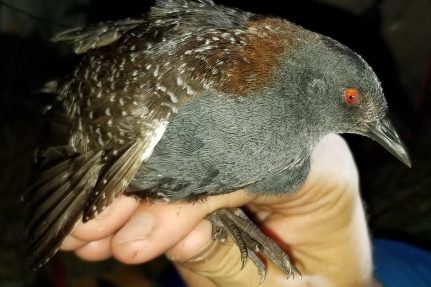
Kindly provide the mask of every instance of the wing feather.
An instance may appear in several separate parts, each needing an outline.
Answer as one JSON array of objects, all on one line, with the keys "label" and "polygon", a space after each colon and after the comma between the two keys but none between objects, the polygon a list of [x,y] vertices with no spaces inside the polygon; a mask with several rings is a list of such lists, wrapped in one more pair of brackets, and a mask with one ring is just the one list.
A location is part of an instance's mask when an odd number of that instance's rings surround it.
[{"label": "wing feather", "polygon": [[167,121],[162,121],[155,125],[152,131],[148,131],[146,140],[135,140],[117,160],[100,176],[97,184],[94,189],[91,196],[87,202],[84,212],[84,222],[94,218],[97,214],[101,212],[117,197],[126,189],[144,160],[148,159],[156,145],[165,131],[168,123]]},{"label": "wing feather", "polygon": [[24,196],[24,201],[28,210],[32,212],[32,215],[27,223],[27,237],[31,240],[28,247],[31,255],[31,262],[33,266],[39,266],[50,259],[55,253],[65,236],[71,232],[74,225],[78,220],[81,215],[85,202],[96,182],[94,179],[98,179],[94,175],[98,173],[102,167],[100,161],[101,151],[93,151],[86,154],[69,159],[59,163],[50,168],[40,172],[40,176],[30,188],[26,192]]},{"label": "wing feather", "polygon": [[127,32],[146,21],[143,19],[133,19],[129,18],[118,21],[107,21],[92,25],[67,30],[55,36],[52,40],[55,42],[68,42],[73,44],[75,53],[80,54],[88,52],[90,50],[109,45],[116,41]]}]

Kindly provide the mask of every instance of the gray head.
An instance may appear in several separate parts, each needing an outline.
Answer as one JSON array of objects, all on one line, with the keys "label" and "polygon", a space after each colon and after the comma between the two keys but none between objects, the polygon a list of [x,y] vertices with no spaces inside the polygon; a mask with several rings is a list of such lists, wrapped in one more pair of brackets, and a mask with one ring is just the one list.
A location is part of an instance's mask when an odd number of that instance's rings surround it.
[{"label": "gray head", "polygon": [[[403,144],[387,117],[387,103],[382,90],[381,85],[376,75],[369,65],[355,52],[330,38],[319,35],[313,41],[299,49],[297,55],[290,55],[288,65],[295,67],[304,72],[298,74],[295,82],[300,85],[297,90],[299,99],[303,102],[304,111],[323,135],[329,132],[340,133],[352,133],[367,136],[377,141],[406,165],[411,166],[410,160]],[[286,73],[291,73],[291,69],[286,69]],[[305,91],[305,95],[301,94]]]}]

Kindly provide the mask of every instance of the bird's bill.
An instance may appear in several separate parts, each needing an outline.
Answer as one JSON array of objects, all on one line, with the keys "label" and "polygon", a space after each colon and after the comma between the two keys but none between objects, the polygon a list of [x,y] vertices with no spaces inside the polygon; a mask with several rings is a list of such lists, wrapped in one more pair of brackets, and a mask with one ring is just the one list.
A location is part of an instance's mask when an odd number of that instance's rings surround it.
[{"label": "bird's bill", "polygon": [[367,135],[371,138],[376,141],[388,150],[392,154],[402,162],[411,168],[411,161],[407,152],[407,150],[388,118],[385,117],[377,121],[368,123],[367,124],[368,130]]}]

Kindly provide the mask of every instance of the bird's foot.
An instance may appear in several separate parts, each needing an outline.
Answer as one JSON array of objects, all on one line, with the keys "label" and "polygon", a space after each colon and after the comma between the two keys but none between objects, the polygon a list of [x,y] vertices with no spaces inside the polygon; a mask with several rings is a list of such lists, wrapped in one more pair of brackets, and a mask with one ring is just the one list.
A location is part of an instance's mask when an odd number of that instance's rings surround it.
[{"label": "bird's foot", "polygon": [[208,215],[208,219],[212,222],[212,236],[214,240],[219,240],[224,243],[228,232],[233,238],[240,249],[242,266],[244,267],[249,257],[256,266],[261,279],[261,284],[264,280],[266,275],[266,266],[256,253],[262,253],[285,273],[286,273],[288,278],[296,273],[301,274],[291,263],[290,259],[286,252],[279,247],[275,242],[261,231],[245,214],[240,208],[224,208],[215,211]]}]

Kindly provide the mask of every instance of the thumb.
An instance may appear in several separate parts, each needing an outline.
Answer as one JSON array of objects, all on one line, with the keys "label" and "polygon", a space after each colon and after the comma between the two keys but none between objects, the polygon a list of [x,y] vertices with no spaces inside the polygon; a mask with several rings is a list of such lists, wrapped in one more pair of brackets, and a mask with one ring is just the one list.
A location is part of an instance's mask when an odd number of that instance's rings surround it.
[{"label": "thumb", "polygon": [[230,286],[280,286],[281,281],[285,287],[288,282],[285,276],[276,268],[271,264],[268,265],[266,278],[263,284],[259,285],[261,279],[257,269],[251,260],[247,261],[246,265],[242,268],[240,252],[238,247],[229,236],[224,244],[217,240],[213,240],[211,236],[212,227],[209,221],[204,220],[196,226],[192,232],[180,242],[166,253],[167,257],[174,262],[181,276],[184,280],[187,286],[193,287],[202,286],[221,286],[219,287]]}]

